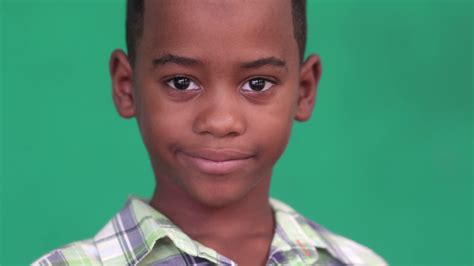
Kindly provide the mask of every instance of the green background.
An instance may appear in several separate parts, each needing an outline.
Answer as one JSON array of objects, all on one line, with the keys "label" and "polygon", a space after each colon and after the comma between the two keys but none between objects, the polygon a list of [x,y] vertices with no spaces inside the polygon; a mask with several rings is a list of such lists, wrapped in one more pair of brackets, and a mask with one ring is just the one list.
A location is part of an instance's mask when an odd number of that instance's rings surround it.
[{"label": "green background", "polygon": [[[472,44],[473,4],[469,1],[431,1],[309,0],[309,31],[308,52],[319,53],[324,64],[315,113],[308,123],[296,124],[289,147],[276,168],[272,186],[272,196],[287,202],[303,214],[334,231],[369,246],[393,265],[433,264],[448,265],[473,265],[473,211],[473,147]],[[124,1],[11,1],[1,3],[0,79],[1,83],[1,114],[0,261],[1,265],[29,263],[52,249],[72,241],[91,237],[121,208],[129,194],[150,197],[154,185],[152,172],[135,121],[121,119],[114,110],[107,65],[110,52],[117,47],[124,47]]]}]

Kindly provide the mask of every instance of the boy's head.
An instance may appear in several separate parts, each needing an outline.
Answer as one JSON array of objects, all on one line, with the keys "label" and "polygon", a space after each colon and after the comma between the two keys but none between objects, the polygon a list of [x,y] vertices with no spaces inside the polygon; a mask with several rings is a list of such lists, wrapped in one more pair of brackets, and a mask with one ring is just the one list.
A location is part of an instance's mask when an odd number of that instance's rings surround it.
[{"label": "boy's head", "polygon": [[[129,60],[133,62],[135,54],[135,47],[143,32],[144,20],[145,0],[127,0],[126,23],[126,40]],[[301,60],[303,61],[306,44],[307,27],[306,14],[306,0],[285,0],[287,1],[291,1],[291,5],[293,24],[294,35],[298,44],[299,54]]]},{"label": "boy's head", "polygon": [[147,0],[142,3],[129,0],[127,31],[129,49],[132,55],[129,59],[121,50],[113,51],[110,62],[114,101],[120,115],[124,117],[136,117],[146,147],[148,151],[157,181],[157,194],[176,200],[188,200],[207,206],[224,206],[253,195],[268,195],[269,183],[273,167],[287,145],[293,120],[305,121],[310,117],[316,96],[316,88],[321,71],[318,57],[311,55],[303,62],[305,36],[304,1],[291,0]]}]

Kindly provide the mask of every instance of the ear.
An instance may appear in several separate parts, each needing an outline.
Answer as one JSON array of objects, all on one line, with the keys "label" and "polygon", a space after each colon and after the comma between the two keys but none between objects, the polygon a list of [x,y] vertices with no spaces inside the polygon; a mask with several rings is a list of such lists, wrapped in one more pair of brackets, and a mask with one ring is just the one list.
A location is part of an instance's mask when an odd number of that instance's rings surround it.
[{"label": "ear", "polygon": [[113,100],[118,113],[125,118],[132,118],[135,114],[134,100],[133,87],[133,71],[126,55],[122,50],[118,49],[113,51],[110,57],[109,65],[109,69],[112,82],[112,86]]},{"label": "ear", "polygon": [[296,112],[295,116],[295,120],[300,121],[307,121],[310,117],[315,103],[317,91],[317,87],[322,71],[320,59],[317,55],[310,55],[306,60],[301,67],[300,72],[300,80],[298,92],[299,93]]}]

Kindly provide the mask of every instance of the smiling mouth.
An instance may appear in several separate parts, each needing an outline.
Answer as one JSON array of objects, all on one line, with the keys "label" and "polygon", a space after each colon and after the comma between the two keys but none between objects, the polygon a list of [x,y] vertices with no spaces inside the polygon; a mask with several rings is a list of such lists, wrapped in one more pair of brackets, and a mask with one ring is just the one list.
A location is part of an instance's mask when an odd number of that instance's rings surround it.
[{"label": "smiling mouth", "polygon": [[199,149],[195,150],[179,150],[177,153],[178,158],[185,166],[193,168],[203,173],[213,175],[226,175],[246,167],[253,160],[254,156],[252,153],[230,149]]}]

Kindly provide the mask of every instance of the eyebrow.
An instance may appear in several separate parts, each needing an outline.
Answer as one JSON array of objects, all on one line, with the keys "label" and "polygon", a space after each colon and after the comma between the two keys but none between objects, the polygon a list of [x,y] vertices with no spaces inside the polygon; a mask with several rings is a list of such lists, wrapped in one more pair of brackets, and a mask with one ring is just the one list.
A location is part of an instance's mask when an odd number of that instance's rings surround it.
[{"label": "eyebrow", "polygon": [[186,66],[200,65],[204,64],[202,62],[196,59],[177,55],[171,54],[167,54],[152,60],[152,62],[153,66],[157,66],[169,64],[174,64]]},{"label": "eyebrow", "polygon": [[271,66],[280,68],[287,69],[287,65],[285,61],[284,60],[273,57],[265,57],[253,61],[242,63],[240,67],[248,69],[259,68],[265,66]]},{"label": "eyebrow", "polygon": [[[184,66],[188,66],[203,65],[203,62],[197,59],[178,55],[172,54],[166,54],[152,60],[153,67],[169,64],[175,64]],[[244,62],[240,64],[241,68],[247,69],[251,69],[260,68],[266,66],[271,66],[287,70],[287,65],[285,61],[272,56],[268,57],[264,57],[248,62]]]}]

